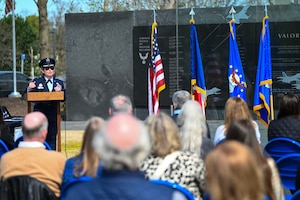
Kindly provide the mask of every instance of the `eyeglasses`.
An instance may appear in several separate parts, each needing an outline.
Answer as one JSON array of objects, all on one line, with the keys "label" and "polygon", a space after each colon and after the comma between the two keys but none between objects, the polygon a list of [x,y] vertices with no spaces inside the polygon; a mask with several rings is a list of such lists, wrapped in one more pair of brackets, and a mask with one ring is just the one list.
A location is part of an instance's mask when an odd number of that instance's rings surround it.
[{"label": "eyeglasses", "polygon": [[50,70],[48,69],[54,70],[54,67],[45,67],[42,69],[46,70]]}]

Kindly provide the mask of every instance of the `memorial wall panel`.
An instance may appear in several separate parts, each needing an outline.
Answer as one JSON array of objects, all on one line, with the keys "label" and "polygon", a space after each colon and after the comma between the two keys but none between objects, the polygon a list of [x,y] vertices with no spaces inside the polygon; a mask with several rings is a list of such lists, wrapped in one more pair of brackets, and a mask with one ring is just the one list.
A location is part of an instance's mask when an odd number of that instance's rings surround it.
[{"label": "memorial wall panel", "polygon": [[[147,115],[147,69],[149,65],[151,24],[153,20],[153,11],[147,11],[70,14],[66,14],[66,50],[67,72],[67,120],[85,120],[94,115],[106,117],[110,98],[114,95],[120,93],[128,95],[133,101],[135,114],[143,120]],[[195,18],[205,75],[208,96],[207,109],[207,119],[223,119],[223,109],[228,96],[228,81],[227,74],[229,49],[228,45],[229,27],[228,22],[231,17],[228,13],[231,8],[207,8],[205,9],[195,9]],[[299,5],[287,5],[283,6],[268,6],[268,12],[270,19],[271,45],[273,72],[273,85],[274,103],[275,109],[282,94],[289,92],[300,94],[300,61],[299,57],[300,47],[299,28],[300,24]],[[177,23],[175,10],[157,10],[158,34],[158,40],[164,66],[167,89],[161,93],[161,103],[162,109],[168,112],[171,104],[171,97],[175,90],[182,89],[189,90],[190,86],[189,14],[190,9],[179,9]],[[261,29],[261,22],[264,12],[264,6],[245,6],[236,8],[237,32],[237,40],[248,87],[247,92],[250,109],[253,104],[253,96],[258,56],[259,40]],[[178,27],[178,35],[176,35],[176,23]]]}]

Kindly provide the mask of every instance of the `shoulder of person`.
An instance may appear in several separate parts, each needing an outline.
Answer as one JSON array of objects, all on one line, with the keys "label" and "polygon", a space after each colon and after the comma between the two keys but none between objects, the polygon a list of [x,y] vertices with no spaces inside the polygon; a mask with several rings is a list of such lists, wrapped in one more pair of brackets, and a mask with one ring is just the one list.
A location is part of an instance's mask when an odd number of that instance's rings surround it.
[{"label": "shoulder of person", "polygon": [[57,157],[57,159],[61,159],[65,161],[68,159],[66,157],[63,153],[52,150],[49,151],[48,149],[47,152],[48,150],[54,157]]},{"label": "shoulder of person", "polygon": [[37,77],[33,79],[33,83],[35,81],[36,82],[40,82],[45,78],[41,77]]},{"label": "shoulder of person", "polygon": [[54,80],[58,82],[64,82],[62,80],[55,77],[53,77],[53,81]]},{"label": "shoulder of person", "polygon": [[225,131],[225,125],[223,124],[219,126],[218,126],[215,133],[221,133]]}]

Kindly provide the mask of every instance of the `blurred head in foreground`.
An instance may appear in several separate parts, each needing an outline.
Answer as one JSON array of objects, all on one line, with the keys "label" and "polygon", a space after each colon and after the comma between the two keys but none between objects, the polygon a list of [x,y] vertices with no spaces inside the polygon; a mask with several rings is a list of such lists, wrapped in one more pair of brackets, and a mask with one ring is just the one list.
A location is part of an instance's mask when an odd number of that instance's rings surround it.
[{"label": "blurred head in foreground", "polygon": [[83,154],[83,158],[82,161],[75,166],[74,173],[75,176],[78,177],[85,175],[92,176],[90,177],[95,177],[96,175],[97,170],[99,162],[99,157],[94,148],[92,145],[92,141],[94,136],[96,133],[103,125],[105,121],[102,118],[98,117],[91,117],[87,122],[87,124],[84,132],[82,144],[81,149],[81,154]]},{"label": "blurred head in foreground", "polygon": [[138,169],[141,161],[145,159],[149,152],[151,145],[148,132],[143,124],[137,119],[133,116],[127,113],[120,113],[111,117],[103,127],[96,134],[93,141],[93,146],[103,162],[105,169],[114,170],[118,170],[125,169],[134,170]]},{"label": "blurred head in foreground", "polygon": [[264,192],[263,175],[261,170],[253,154],[250,149],[246,146],[238,142],[234,141],[226,141],[221,143],[212,151],[208,154],[205,161],[207,170],[207,190],[212,200],[255,200],[264,200]]}]

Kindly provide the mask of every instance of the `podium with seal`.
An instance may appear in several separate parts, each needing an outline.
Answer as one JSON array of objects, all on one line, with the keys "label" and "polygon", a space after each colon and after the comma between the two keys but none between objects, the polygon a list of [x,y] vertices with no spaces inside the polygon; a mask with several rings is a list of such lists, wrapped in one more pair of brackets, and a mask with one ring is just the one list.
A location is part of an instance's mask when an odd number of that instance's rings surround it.
[{"label": "podium with seal", "polygon": [[36,102],[49,101],[56,101],[57,103],[57,132],[58,130],[57,137],[57,149],[60,153],[61,151],[61,117],[60,102],[63,101],[64,101],[64,92],[62,91],[58,92],[28,92],[27,94],[28,112],[28,113],[32,111],[32,103]]}]

